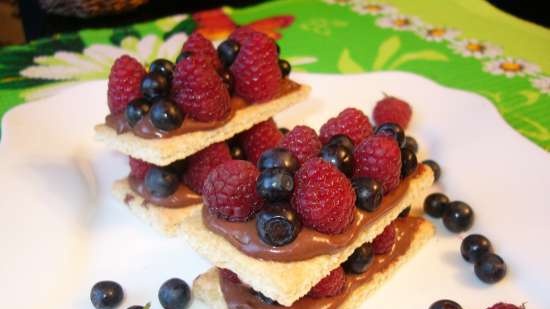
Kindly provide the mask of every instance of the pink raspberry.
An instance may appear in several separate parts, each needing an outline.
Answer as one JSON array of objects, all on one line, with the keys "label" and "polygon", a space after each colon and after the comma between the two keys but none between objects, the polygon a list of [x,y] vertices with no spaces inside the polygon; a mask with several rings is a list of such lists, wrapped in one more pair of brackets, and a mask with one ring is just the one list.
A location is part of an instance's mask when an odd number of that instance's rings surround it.
[{"label": "pink raspberry", "polygon": [[335,296],[341,293],[344,288],[346,280],[344,269],[340,266],[332,271],[308,292],[307,296],[313,298],[317,298],[330,297]]},{"label": "pink raspberry", "polygon": [[294,154],[301,164],[302,164],[309,159],[318,155],[322,146],[322,145],[316,132],[312,128],[305,126],[297,126],[284,136],[280,142],[279,146],[287,149],[293,154]]},{"label": "pink raspberry", "polygon": [[516,306],[516,305],[504,303],[500,302],[486,309],[525,309],[525,307],[524,305],[520,306]]},{"label": "pink raspberry", "polygon": [[185,51],[190,52],[193,56],[193,54],[198,55],[205,57],[215,70],[220,70],[222,67],[221,63],[218,57],[217,52],[212,43],[201,34],[195,31],[189,37],[184,44],[182,48],[182,52]]},{"label": "pink raspberry", "polygon": [[396,240],[396,234],[395,225],[392,223],[386,227],[381,234],[376,237],[373,241],[372,245],[374,254],[379,255],[387,254],[391,251]]},{"label": "pink raspberry", "polygon": [[130,176],[140,180],[144,179],[146,174],[148,171],[153,165],[142,160],[131,157],[129,157],[130,172]]},{"label": "pink raspberry", "polygon": [[333,136],[340,134],[343,134],[349,137],[353,141],[354,145],[357,145],[367,137],[372,134],[372,127],[367,116],[361,111],[355,108],[346,108],[336,117],[330,119],[320,128],[320,138],[322,143],[326,145]]},{"label": "pink raspberry", "polygon": [[357,146],[354,151],[354,176],[359,177],[368,177],[377,181],[382,185],[385,194],[389,193],[399,185],[401,170],[401,152],[395,140],[390,137],[384,136],[378,136],[372,135],[367,138]]},{"label": "pink raspberry", "polygon": [[268,149],[273,148],[279,143],[283,136],[281,132],[278,129],[272,118],[271,118],[263,122],[258,123],[250,129],[241,133],[237,138],[246,155],[246,158],[254,164],[256,164],[259,158],[264,151]]},{"label": "pink raspberry", "polygon": [[200,194],[202,194],[203,185],[207,177],[211,170],[220,164],[231,160],[232,158],[230,154],[229,147],[224,142],[220,142],[211,145],[186,159],[186,163],[187,167],[183,175],[183,182],[187,185],[194,191]]},{"label": "pink raspberry", "polygon": [[406,102],[394,97],[388,96],[381,100],[378,101],[373,111],[373,117],[375,121],[376,125],[380,125],[384,123],[395,123],[399,125],[402,129],[406,129],[408,125],[411,118],[412,112],[411,106]]},{"label": "pink raspberry", "polygon": [[110,72],[108,84],[108,104],[111,114],[117,114],[123,112],[129,102],[142,96],[141,91],[141,82],[146,73],[146,72],[142,65],[135,59],[128,55],[124,55],[115,60]]}]

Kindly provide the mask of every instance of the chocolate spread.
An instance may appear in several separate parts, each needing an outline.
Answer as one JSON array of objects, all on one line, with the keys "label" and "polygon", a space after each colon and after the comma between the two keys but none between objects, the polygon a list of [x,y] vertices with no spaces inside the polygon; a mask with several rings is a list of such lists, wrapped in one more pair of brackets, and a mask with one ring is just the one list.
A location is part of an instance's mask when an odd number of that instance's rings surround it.
[{"label": "chocolate spread", "polygon": [[228,309],[278,309],[282,308],[295,309],[309,309],[314,308],[333,309],[337,308],[346,301],[350,294],[362,285],[369,284],[375,275],[385,271],[402,256],[408,251],[416,233],[423,220],[422,218],[414,217],[409,217],[395,220],[395,224],[397,232],[397,240],[391,252],[384,255],[375,256],[371,264],[363,274],[346,274],[346,283],[342,292],[336,296],[323,298],[316,298],[303,297],[289,307],[285,307],[278,305],[270,305],[263,302],[256,296],[251,293],[251,289],[248,285],[240,283],[234,283],[226,279],[222,276],[219,276],[221,290],[227,305]]},{"label": "chocolate spread", "polygon": [[259,237],[256,230],[256,222],[255,218],[245,222],[232,222],[219,218],[204,206],[202,210],[203,222],[208,229],[222,236],[240,251],[251,257],[281,262],[287,262],[305,260],[321,255],[335,253],[351,244],[361,231],[369,228],[371,224],[388,213],[397,205],[408,189],[411,180],[421,174],[425,165],[419,165],[416,171],[410,176],[403,180],[397,188],[385,196],[377,209],[371,213],[356,209],[354,219],[350,226],[342,233],[333,235],[321,233],[309,228],[304,227],[293,242],[281,247],[273,247],[263,242]]},{"label": "chocolate spread", "polygon": [[[166,138],[193,132],[210,130],[218,128],[224,125],[232,119],[237,110],[245,108],[250,104],[240,97],[235,96],[231,98],[231,107],[230,111],[225,119],[214,121],[203,122],[195,120],[188,116],[185,116],[181,126],[175,130],[169,131],[160,130],[153,125],[150,118],[150,114],[148,114],[136,123],[132,128],[125,117],[124,113],[114,114],[110,114],[105,117],[105,124],[115,130],[119,135],[127,132],[131,132],[135,135],[145,139],[153,139]],[[288,79],[283,79],[277,97],[282,96],[296,90],[300,85]]]},{"label": "chocolate spread", "polygon": [[[162,207],[171,208],[181,208],[202,203],[202,197],[187,186],[181,182],[176,192],[171,195],[163,198],[152,196],[146,189],[144,181],[132,177],[128,178],[131,189],[138,195],[144,199],[143,206],[145,206],[149,203]],[[126,204],[134,198],[127,194],[125,200]]]}]

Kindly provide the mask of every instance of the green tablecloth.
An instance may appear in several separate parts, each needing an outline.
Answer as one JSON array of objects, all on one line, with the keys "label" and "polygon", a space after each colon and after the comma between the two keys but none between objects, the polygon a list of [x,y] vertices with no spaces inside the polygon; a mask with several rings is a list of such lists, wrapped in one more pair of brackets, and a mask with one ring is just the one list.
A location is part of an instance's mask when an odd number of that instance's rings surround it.
[{"label": "green tablecloth", "polygon": [[527,138],[546,150],[550,149],[550,31],[503,13],[481,0],[425,0],[421,1],[393,0],[376,2],[360,0],[288,0],[269,2],[253,7],[239,9],[225,8],[191,15],[179,15],[117,29],[84,30],[77,33],[64,34],[23,45],[0,49],[0,117],[14,105],[51,95],[70,85],[89,80],[106,78],[112,61],[121,54],[130,53],[145,63],[160,57],[175,59],[187,35],[193,31],[200,31],[214,41],[220,40],[238,25],[248,24],[277,38],[283,50],[282,56],[292,62],[294,71],[338,73],[342,74],[391,70],[408,71],[427,77],[444,85],[481,94],[490,100],[509,124]]}]

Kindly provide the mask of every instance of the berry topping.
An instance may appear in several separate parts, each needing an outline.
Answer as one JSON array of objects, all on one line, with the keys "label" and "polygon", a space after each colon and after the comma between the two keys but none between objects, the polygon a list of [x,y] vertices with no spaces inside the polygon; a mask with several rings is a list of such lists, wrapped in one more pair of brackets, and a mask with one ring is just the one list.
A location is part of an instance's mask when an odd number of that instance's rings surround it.
[{"label": "berry topping", "polygon": [[278,62],[279,67],[283,78],[288,76],[289,75],[291,71],[291,67],[290,63],[286,60],[282,59],[279,59]]},{"label": "berry topping", "polygon": [[130,101],[141,97],[141,92],[140,88],[141,82],[146,73],[142,65],[135,59],[127,55],[124,55],[115,60],[110,72],[108,84],[108,105],[111,113],[116,114],[122,112]]},{"label": "berry topping", "polygon": [[373,117],[377,125],[385,123],[395,123],[405,129],[408,125],[411,118],[412,110],[409,104],[404,101],[394,97],[386,96],[383,100],[378,101],[373,111]]},{"label": "berry topping", "polygon": [[117,307],[122,301],[124,297],[124,292],[121,286],[117,283],[113,281],[101,281],[94,284],[91,290],[90,297],[93,306],[97,309],[111,309]]},{"label": "berry topping", "polygon": [[371,243],[365,243],[354,251],[352,255],[344,262],[342,266],[347,273],[360,274],[365,272],[372,261],[374,256],[373,248]]},{"label": "berry topping", "polygon": [[239,96],[250,102],[264,102],[274,98],[278,93],[282,76],[278,63],[278,57],[274,41],[263,33],[253,32],[242,42],[240,50],[230,69],[235,81],[235,93]]},{"label": "berry topping", "polygon": [[190,302],[191,298],[191,291],[187,283],[180,279],[176,278],[172,278],[163,283],[158,292],[158,296],[160,303],[164,309],[183,309],[187,308]]},{"label": "berry topping", "polygon": [[155,102],[151,108],[150,113],[150,118],[153,125],[155,128],[165,131],[169,131],[174,130],[180,127],[183,121],[183,115],[181,110],[176,103],[171,100],[167,99],[160,99]]},{"label": "berry topping", "polygon": [[403,130],[399,125],[392,123],[386,123],[379,125],[376,129],[375,134],[378,135],[383,136],[387,136],[391,137],[396,140],[397,143],[400,148],[403,148],[405,144],[405,135]]},{"label": "berry topping", "polygon": [[296,156],[300,163],[303,163],[309,159],[318,155],[322,145],[316,132],[312,128],[305,126],[296,126],[287,134],[283,137],[279,144],[280,147],[288,149],[292,153]]},{"label": "berry topping", "polygon": [[353,152],[353,151],[355,147],[351,139],[345,135],[341,134],[337,134],[339,135],[335,135],[331,138],[330,139],[326,145],[331,145],[342,146]]},{"label": "berry topping", "polygon": [[243,149],[248,160],[255,164],[256,164],[262,153],[268,149],[275,147],[279,143],[282,138],[282,135],[278,129],[272,118],[255,125],[250,129],[240,134],[238,137],[240,144]]},{"label": "berry topping", "polygon": [[434,177],[434,182],[437,182],[441,176],[441,169],[438,163],[432,160],[426,160],[421,163],[428,165],[427,166],[433,171]]},{"label": "berry topping", "polygon": [[225,119],[230,111],[230,95],[221,78],[212,67],[207,63],[207,58],[200,56],[192,56],[179,62],[176,66],[173,83],[173,92],[175,100],[185,113],[195,120],[202,121],[212,121]]},{"label": "berry topping", "polygon": [[416,154],[418,151],[418,149],[419,147],[417,142],[416,139],[410,136],[405,136],[405,140],[403,148],[406,148],[410,150],[414,153]]},{"label": "berry topping", "polygon": [[467,231],[472,226],[474,219],[474,213],[472,208],[467,204],[463,202],[459,201],[455,201],[448,204],[445,211],[443,215],[443,222],[446,228],[450,231],[456,233]]},{"label": "berry topping", "polygon": [[504,303],[500,302],[502,303],[498,303],[486,309],[525,309],[525,306],[518,306],[511,304]]},{"label": "berry topping", "polygon": [[325,161],[333,165],[340,170],[344,174],[349,177],[353,174],[353,152],[344,146],[332,144],[328,144],[323,146],[320,153],[320,157]]},{"label": "berry topping", "polygon": [[312,228],[322,233],[333,234],[338,234],[343,232],[351,223],[354,217],[355,193],[351,184],[344,174],[339,171],[332,165],[319,158],[313,158],[303,164],[297,172],[295,176],[295,190],[292,198],[293,204],[302,221],[305,226]]},{"label": "berry topping", "polygon": [[464,259],[468,262],[472,263],[476,263],[482,256],[488,253],[492,253],[493,249],[490,241],[485,236],[477,234],[472,234],[464,238],[461,245],[461,254]]},{"label": "berry topping", "polygon": [[150,72],[142,78],[141,87],[141,91],[144,97],[150,100],[154,100],[155,98],[167,96],[170,90],[170,82],[168,78],[164,74],[157,72]]},{"label": "berry topping", "polygon": [[217,52],[220,59],[222,63],[225,67],[229,67],[234,61],[235,60],[240,49],[240,44],[235,41],[230,39],[222,42],[217,48]]},{"label": "berry topping", "polygon": [[247,161],[231,160],[219,165],[212,170],[205,181],[203,189],[203,201],[210,211],[215,214],[230,221],[245,221],[257,212],[262,207],[263,202],[256,192],[256,182],[259,175],[259,172],[254,165]]},{"label": "berry topping", "polygon": [[131,157],[129,157],[130,172],[130,176],[140,180],[144,179],[146,174],[148,171],[152,166],[151,164],[141,160]]},{"label": "berry topping", "polygon": [[299,163],[297,158],[288,150],[284,148],[273,148],[267,150],[263,152],[258,161],[258,168],[262,171],[266,169],[278,168],[282,168],[287,170],[293,173],[299,168]]},{"label": "berry topping", "polygon": [[125,112],[125,116],[127,120],[129,125],[132,127],[146,115],[149,111],[151,107],[151,103],[143,98],[139,98],[131,101],[126,107]]},{"label": "berry topping", "polygon": [[341,266],[331,271],[325,278],[324,278],[319,282],[308,292],[307,296],[313,298],[317,298],[330,297],[335,296],[342,292],[344,288],[346,280],[344,269]]},{"label": "berry topping", "polygon": [[301,228],[301,223],[296,213],[285,204],[276,205],[269,205],[263,208],[256,216],[256,226],[258,234],[262,241],[269,245],[278,247],[279,246],[283,246],[292,242],[297,236]]},{"label": "berry topping", "polygon": [[187,185],[194,191],[200,194],[202,194],[203,185],[210,171],[217,166],[222,163],[232,160],[229,150],[229,147],[223,142],[213,144],[206,148],[191,156],[186,160],[187,168],[183,175],[183,182]]},{"label": "berry topping", "polygon": [[479,258],[474,266],[474,270],[477,277],[482,281],[489,284],[495,283],[499,281],[505,276],[507,271],[507,267],[503,259],[499,256],[493,253],[487,253]]},{"label": "berry topping", "polygon": [[285,169],[277,168],[263,170],[258,178],[256,186],[257,193],[266,201],[270,202],[287,201],[290,199],[294,188],[294,182],[292,173]]},{"label": "berry topping", "polygon": [[381,255],[389,253],[392,249],[396,239],[396,230],[393,223],[387,226],[386,226],[382,233],[377,236],[373,241],[373,250],[376,255]]},{"label": "berry topping", "polygon": [[446,299],[442,300],[439,300],[433,303],[429,308],[430,309],[462,309],[462,307],[457,303],[451,300],[447,300]]},{"label": "berry topping", "polygon": [[177,189],[180,181],[178,175],[173,172],[167,168],[163,168],[155,166],[152,166],[147,172],[144,180],[145,186],[148,192],[153,196],[163,198],[161,197],[166,197],[174,193]]},{"label": "berry topping", "polygon": [[401,152],[397,144],[392,138],[384,136],[369,136],[355,148],[354,155],[354,175],[357,177],[368,177],[377,181],[382,185],[384,195],[395,189],[399,185],[401,172]]},{"label": "berry topping", "polygon": [[449,200],[447,196],[441,193],[433,193],[426,197],[424,204],[424,211],[430,216],[434,218],[441,218],[446,210]]},{"label": "berry topping", "polygon": [[188,51],[183,51],[177,56],[176,60],[176,64],[177,64],[183,60],[188,58],[190,57],[192,53]]},{"label": "berry topping", "polygon": [[366,211],[371,212],[375,211],[380,205],[383,195],[383,190],[381,185],[376,181],[367,177],[357,177],[352,179],[352,184],[355,191],[356,197],[356,201],[355,205],[359,208]]},{"label": "berry topping", "polygon": [[254,29],[250,27],[244,26],[245,27],[240,27],[233,31],[230,36],[229,39],[233,40],[240,44],[241,45],[250,37],[252,33],[258,33]]},{"label": "berry topping", "polygon": [[237,283],[235,284],[241,283],[241,281],[236,273],[235,273],[228,269],[222,268],[218,268],[219,274],[225,279],[233,283]]},{"label": "berry topping", "polygon": [[212,68],[218,71],[222,67],[215,48],[211,42],[198,32],[193,32],[184,44],[182,48],[182,52],[188,52],[192,55],[199,55],[206,58],[208,63],[210,63]]},{"label": "berry topping", "polygon": [[171,61],[164,59],[156,59],[150,64],[149,71],[151,73],[159,73],[163,75],[170,81],[172,80],[173,74],[175,67],[175,66]]},{"label": "berry topping", "polygon": [[401,159],[402,163],[401,172],[401,178],[405,178],[413,173],[416,169],[418,164],[416,155],[413,151],[407,148],[402,148],[401,151]]},{"label": "berry topping", "polygon": [[354,145],[357,145],[370,135],[372,134],[372,127],[367,116],[360,110],[353,108],[346,108],[336,117],[330,119],[320,128],[320,138],[323,143],[324,144],[328,143],[333,136],[341,134],[345,135],[351,139]]}]

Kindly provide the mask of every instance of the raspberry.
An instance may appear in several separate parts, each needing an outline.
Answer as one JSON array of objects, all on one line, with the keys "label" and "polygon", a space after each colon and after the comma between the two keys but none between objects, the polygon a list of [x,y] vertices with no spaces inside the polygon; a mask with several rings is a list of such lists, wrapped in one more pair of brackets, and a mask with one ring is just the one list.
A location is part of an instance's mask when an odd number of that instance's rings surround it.
[{"label": "raspberry", "polygon": [[222,67],[221,63],[218,57],[217,52],[212,43],[201,34],[198,32],[193,32],[184,44],[182,48],[182,52],[187,51],[193,54],[202,56],[206,58],[211,63],[213,68],[219,71]]},{"label": "raspberry", "polygon": [[147,172],[152,166],[152,164],[146,162],[132,157],[129,157],[130,172],[130,176],[135,178],[138,179],[142,180],[144,179]]},{"label": "raspberry", "polygon": [[511,304],[504,303],[500,302],[502,303],[498,303],[486,309],[525,309],[525,306],[518,306]]},{"label": "raspberry", "polygon": [[283,136],[281,132],[278,129],[272,118],[257,124],[250,129],[242,133],[238,136],[238,140],[245,153],[247,159],[254,164],[256,164],[261,154],[266,150],[274,147],[279,143]]},{"label": "raspberry", "polygon": [[319,158],[312,158],[302,165],[295,175],[295,188],[292,199],[292,203],[305,226],[312,228],[320,232],[330,234],[337,234],[343,232],[350,224],[353,220],[355,207],[355,195],[351,182],[337,168]]},{"label": "raspberry", "polygon": [[336,117],[330,119],[320,128],[320,138],[322,143],[325,144],[329,142],[330,138],[336,135],[343,134],[349,137],[353,141],[354,145],[357,145],[367,137],[372,134],[372,127],[367,116],[360,110],[353,108],[346,108]]},{"label": "raspberry", "polygon": [[247,161],[236,160],[232,160],[221,164],[214,168],[209,174],[204,184],[203,191],[203,201],[210,211],[230,221],[245,221],[249,218],[262,207],[263,202],[256,192],[256,181],[260,173],[253,164]]},{"label": "raspberry", "polygon": [[173,95],[176,102],[182,109],[187,114],[192,118],[202,122],[220,120],[226,118],[230,111],[230,95],[221,78],[216,72],[208,63],[208,59],[200,56],[191,56],[179,62],[176,66],[173,79]]},{"label": "raspberry", "polygon": [[412,110],[408,103],[395,97],[388,96],[381,100],[378,101],[373,111],[373,117],[377,126],[378,126],[384,123],[394,123],[398,124],[401,128],[406,129],[411,118]]},{"label": "raspberry", "polygon": [[382,233],[380,234],[374,239],[372,244],[373,248],[374,254],[379,255],[385,254],[389,253],[392,249],[396,239],[396,232],[395,227],[393,223],[389,224],[391,225],[386,226]]},{"label": "raspberry", "polygon": [[244,26],[242,26],[233,31],[230,36],[229,39],[233,40],[237,42],[241,45],[245,42],[246,38],[247,40],[251,34],[256,32],[258,31],[256,31],[250,27]]},{"label": "raspberry", "polygon": [[228,269],[222,268],[218,268],[219,274],[225,279],[231,282],[236,284],[241,283],[241,281],[236,273],[235,273]]},{"label": "raspberry", "polygon": [[186,160],[187,168],[183,175],[183,182],[187,185],[194,191],[202,195],[202,189],[205,181],[210,171],[220,164],[231,160],[232,158],[230,154],[229,147],[223,142],[213,144],[197,153],[191,156]]},{"label": "raspberry", "polygon": [[282,74],[278,64],[278,56],[275,42],[263,33],[255,32],[251,32],[241,45],[240,50],[230,69],[234,79],[234,85],[235,93],[239,96],[250,102],[265,102],[275,97],[279,91]]},{"label": "raspberry", "polygon": [[401,166],[401,155],[400,150],[395,140],[390,137],[384,136],[373,136],[368,137],[355,148],[354,155],[354,176],[359,177],[368,177],[381,183],[385,195],[394,189],[398,186],[400,180]]},{"label": "raspberry", "polygon": [[142,65],[135,59],[128,55],[124,55],[115,60],[110,72],[108,84],[108,105],[112,114],[116,114],[124,111],[129,102],[140,97],[141,97],[141,79],[145,76],[146,72]]},{"label": "raspberry", "polygon": [[312,298],[316,298],[329,297],[335,296],[342,292],[344,288],[346,280],[344,270],[341,266],[331,271],[325,278],[320,281],[308,292],[307,296]]},{"label": "raspberry", "polygon": [[297,126],[284,136],[278,145],[287,149],[296,156],[300,163],[302,164],[309,159],[318,155],[322,146],[322,145],[316,132],[312,128],[305,126]]}]

